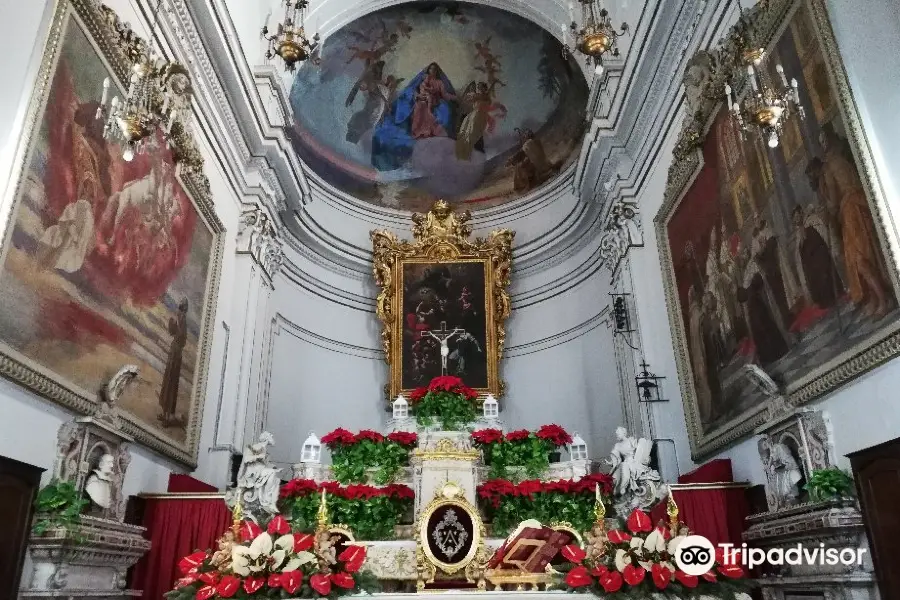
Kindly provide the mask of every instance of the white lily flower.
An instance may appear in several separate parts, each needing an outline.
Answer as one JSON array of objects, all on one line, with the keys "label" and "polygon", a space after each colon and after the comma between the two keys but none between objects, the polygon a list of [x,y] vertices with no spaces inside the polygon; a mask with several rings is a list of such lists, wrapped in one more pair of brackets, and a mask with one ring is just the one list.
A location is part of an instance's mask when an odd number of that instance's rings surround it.
[{"label": "white lily flower", "polygon": [[654,552],[652,551],[661,552],[666,550],[666,544],[665,539],[658,529],[654,529],[645,539],[644,543],[644,547],[647,551]]},{"label": "white lily flower", "polygon": [[623,549],[617,549],[614,561],[616,568],[619,572],[624,572],[625,568],[631,562],[626,551]]},{"label": "white lily flower", "polygon": [[682,535],[674,537],[670,540],[668,544],[667,551],[670,556],[675,556],[678,548],[684,540],[687,537]]}]

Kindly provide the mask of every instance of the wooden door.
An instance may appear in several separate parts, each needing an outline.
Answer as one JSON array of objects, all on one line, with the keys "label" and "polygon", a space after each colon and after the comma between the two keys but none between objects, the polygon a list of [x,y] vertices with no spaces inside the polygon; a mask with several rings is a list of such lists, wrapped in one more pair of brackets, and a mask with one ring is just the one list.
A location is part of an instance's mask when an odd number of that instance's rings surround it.
[{"label": "wooden door", "polygon": [[40,477],[44,469],[0,456],[0,534],[0,598],[13,598],[17,597],[32,519],[34,502],[40,483]]},{"label": "wooden door", "polygon": [[871,551],[882,598],[889,600],[900,599],[900,509],[900,438],[865,450],[849,455],[854,472],[862,510],[871,547]]}]

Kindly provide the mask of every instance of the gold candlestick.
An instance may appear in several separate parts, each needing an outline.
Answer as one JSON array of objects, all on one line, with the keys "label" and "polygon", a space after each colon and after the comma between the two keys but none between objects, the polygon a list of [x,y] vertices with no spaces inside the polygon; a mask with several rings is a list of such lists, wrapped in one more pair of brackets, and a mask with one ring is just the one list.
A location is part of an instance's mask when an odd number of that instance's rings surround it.
[{"label": "gold candlestick", "polygon": [[317,531],[323,531],[327,529],[329,520],[327,506],[327,498],[325,488],[321,492],[321,499],[317,514]]},{"label": "gold candlestick", "polygon": [[667,509],[666,511],[669,518],[669,523],[670,533],[674,536],[678,535],[679,525],[679,509],[674,499],[674,493],[670,487],[667,502]]},{"label": "gold candlestick", "polygon": [[595,505],[594,509],[595,523],[602,526],[605,525],[605,518],[606,510],[603,502],[599,483],[595,486]]},{"label": "gold candlestick", "polygon": [[232,530],[235,540],[240,540],[240,531],[242,520],[242,504],[239,494],[232,511]]}]

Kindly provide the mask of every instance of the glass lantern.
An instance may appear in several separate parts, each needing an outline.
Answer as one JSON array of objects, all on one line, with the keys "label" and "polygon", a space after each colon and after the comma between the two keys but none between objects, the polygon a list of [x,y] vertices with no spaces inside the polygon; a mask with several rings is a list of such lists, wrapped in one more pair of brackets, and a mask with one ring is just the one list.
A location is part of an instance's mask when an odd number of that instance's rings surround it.
[{"label": "glass lantern", "polygon": [[320,463],[322,446],[320,441],[314,433],[311,431],[308,437],[303,444],[301,452],[301,463]]},{"label": "glass lantern", "polygon": [[588,460],[588,455],[587,446],[585,440],[576,432],[572,441],[572,442],[569,446],[570,459],[574,461]]},{"label": "glass lantern", "polygon": [[483,403],[483,415],[485,419],[494,420],[499,417],[499,404],[492,394],[488,394]]},{"label": "glass lantern", "polygon": [[402,394],[397,396],[396,400],[392,403],[393,417],[394,420],[403,420],[409,418],[409,406],[407,401]]}]

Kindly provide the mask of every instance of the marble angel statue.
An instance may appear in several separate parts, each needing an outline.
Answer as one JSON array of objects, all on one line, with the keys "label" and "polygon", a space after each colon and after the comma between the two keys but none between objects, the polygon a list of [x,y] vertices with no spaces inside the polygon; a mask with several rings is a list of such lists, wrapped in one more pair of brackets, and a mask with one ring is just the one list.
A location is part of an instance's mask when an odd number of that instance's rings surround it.
[{"label": "marble angel statue", "polygon": [[618,427],[616,431],[617,442],[613,447],[607,462],[611,465],[614,484],[614,497],[619,514],[628,514],[632,508],[649,509],[660,497],[660,474],[649,467],[652,442],[644,438],[638,439],[629,435],[625,427]]},{"label": "marble angel statue", "polygon": [[226,502],[231,508],[240,500],[244,514],[256,520],[261,516],[260,512],[267,513],[271,515],[278,514],[277,504],[281,484],[279,471],[269,459],[268,454],[268,446],[275,443],[272,434],[268,432],[263,432],[256,443],[246,446],[237,476],[237,487],[226,494]]}]

